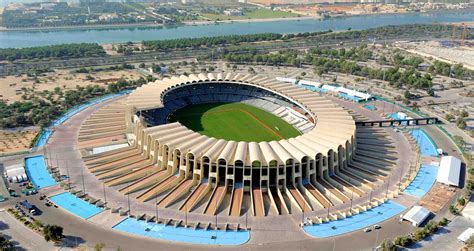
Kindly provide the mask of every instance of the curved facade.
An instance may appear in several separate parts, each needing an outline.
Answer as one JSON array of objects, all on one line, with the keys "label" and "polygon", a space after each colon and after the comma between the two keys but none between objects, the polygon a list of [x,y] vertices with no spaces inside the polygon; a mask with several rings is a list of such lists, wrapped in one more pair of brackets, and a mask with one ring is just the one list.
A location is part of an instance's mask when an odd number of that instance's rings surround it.
[{"label": "curved facade", "polygon": [[[121,185],[120,192],[133,194],[138,200],[143,202],[156,199],[159,207],[167,207],[179,200],[179,209],[183,211],[193,211],[198,207],[199,201],[206,200],[205,207],[199,206],[202,213],[212,215],[224,204],[230,216],[239,216],[243,207],[250,207],[255,216],[267,215],[265,203],[270,203],[275,206],[276,213],[283,214],[299,211],[307,211],[327,207],[331,202],[321,193],[333,193],[331,184],[322,184],[324,177],[329,177],[348,165],[355,149],[355,122],[348,112],[328,99],[290,84],[257,75],[225,73],[204,74],[166,78],[138,88],[129,95],[125,102],[125,118],[126,130],[131,146],[124,151],[132,151],[129,156],[138,156],[136,159],[147,163],[138,167],[128,158],[123,162],[110,160],[107,164],[97,160],[86,161],[89,169],[111,186]],[[160,123],[150,123],[144,115],[153,111],[154,116],[164,116],[183,106],[193,104],[193,97],[202,102],[245,100],[258,99],[255,104],[267,104],[272,107],[287,105],[302,115],[301,123],[306,125],[300,136],[269,142],[238,142],[212,138],[193,131],[178,123],[166,123],[164,118]],[[331,199],[342,203],[347,196]],[[250,197],[250,203],[243,203],[244,197]],[[198,95],[210,95],[206,101]],[[181,97],[189,98],[185,103]],[[241,90],[251,89],[248,93]],[[296,208],[290,208],[289,203]]]}]

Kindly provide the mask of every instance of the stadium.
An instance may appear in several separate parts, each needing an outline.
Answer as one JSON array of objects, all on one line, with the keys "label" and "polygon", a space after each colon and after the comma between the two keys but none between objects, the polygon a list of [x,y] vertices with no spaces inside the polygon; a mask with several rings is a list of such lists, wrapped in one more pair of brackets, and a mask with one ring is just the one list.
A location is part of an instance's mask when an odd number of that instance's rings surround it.
[{"label": "stadium", "polygon": [[[362,198],[381,185],[396,165],[395,151],[392,144],[384,140],[385,132],[380,129],[366,128],[356,128],[353,115],[327,98],[293,85],[258,75],[225,73],[168,77],[139,87],[124,99],[104,107],[95,112],[83,123],[79,132],[79,143],[85,164],[89,170],[108,186],[143,203],[154,203],[160,208],[169,208],[182,212],[193,212],[205,215],[224,214],[230,216],[241,216],[248,213],[257,217],[307,212],[324,209],[343,204],[354,198]],[[92,151],[91,149],[105,146],[111,142],[127,146],[102,152]]]}]

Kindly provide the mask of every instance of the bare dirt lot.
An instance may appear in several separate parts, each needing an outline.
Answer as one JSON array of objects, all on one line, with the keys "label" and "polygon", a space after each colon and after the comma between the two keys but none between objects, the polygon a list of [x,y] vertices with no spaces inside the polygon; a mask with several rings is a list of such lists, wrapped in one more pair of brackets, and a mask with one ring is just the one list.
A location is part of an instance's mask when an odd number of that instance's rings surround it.
[{"label": "bare dirt lot", "polygon": [[53,72],[44,74],[44,76],[40,76],[36,79],[33,77],[29,77],[25,75],[17,76],[11,76],[0,78],[0,100],[3,100],[8,103],[12,103],[16,101],[21,101],[26,89],[30,89],[34,88],[37,91],[52,90],[56,87],[60,87],[62,89],[73,89],[77,86],[97,85],[104,86],[111,82],[114,82],[121,78],[129,80],[132,79],[138,79],[141,75],[135,71],[131,70],[105,71],[90,73],[78,73],[68,70],[60,70]]},{"label": "bare dirt lot", "polygon": [[435,183],[435,184],[427,194],[423,198],[419,203],[422,206],[426,208],[430,211],[434,213],[436,213],[448,202],[450,198],[454,195],[455,191],[453,188],[448,187],[445,185],[439,183]]},{"label": "bare dirt lot", "polygon": [[0,153],[7,153],[28,150],[31,142],[37,133],[37,130],[25,130],[23,131],[0,131]]}]

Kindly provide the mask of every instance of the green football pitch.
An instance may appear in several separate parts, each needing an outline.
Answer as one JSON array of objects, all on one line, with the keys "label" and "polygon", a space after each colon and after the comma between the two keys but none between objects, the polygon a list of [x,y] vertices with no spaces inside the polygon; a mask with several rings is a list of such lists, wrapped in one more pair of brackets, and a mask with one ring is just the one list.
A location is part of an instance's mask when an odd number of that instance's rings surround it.
[{"label": "green football pitch", "polygon": [[257,142],[279,140],[294,137],[300,135],[299,131],[289,124],[280,118],[268,112],[255,107],[240,103],[213,103],[209,104],[204,104],[189,106],[176,111],[169,117],[169,121],[173,122],[177,121],[192,130],[208,136],[221,139],[238,141]]}]

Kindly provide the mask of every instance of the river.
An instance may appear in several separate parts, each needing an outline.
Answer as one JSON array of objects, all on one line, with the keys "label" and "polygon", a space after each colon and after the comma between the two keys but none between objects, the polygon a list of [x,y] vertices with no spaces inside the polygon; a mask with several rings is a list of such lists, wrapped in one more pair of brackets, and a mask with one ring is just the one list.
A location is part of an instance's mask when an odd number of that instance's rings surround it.
[{"label": "river", "polygon": [[199,25],[186,25],[163,27],[147,27],[92,29],[71,29],[40,31],[14,31],[0,32],[0,48],[19,48],[68,43],[121,43],[129,41],[158,40],[193,37],[214,36],[236,34],[250,34],[270,32],[279,33],[291,33],[321,31],[331,29],[335,31],[349,29],[365,29],[389,25],[422,24],[474,21],[474,11],[449,11],[429,13],[414,13],[359,16],[336,18],[321,20],[310,19],[298,20],[286,20],[255,22],[241,22]]}]

